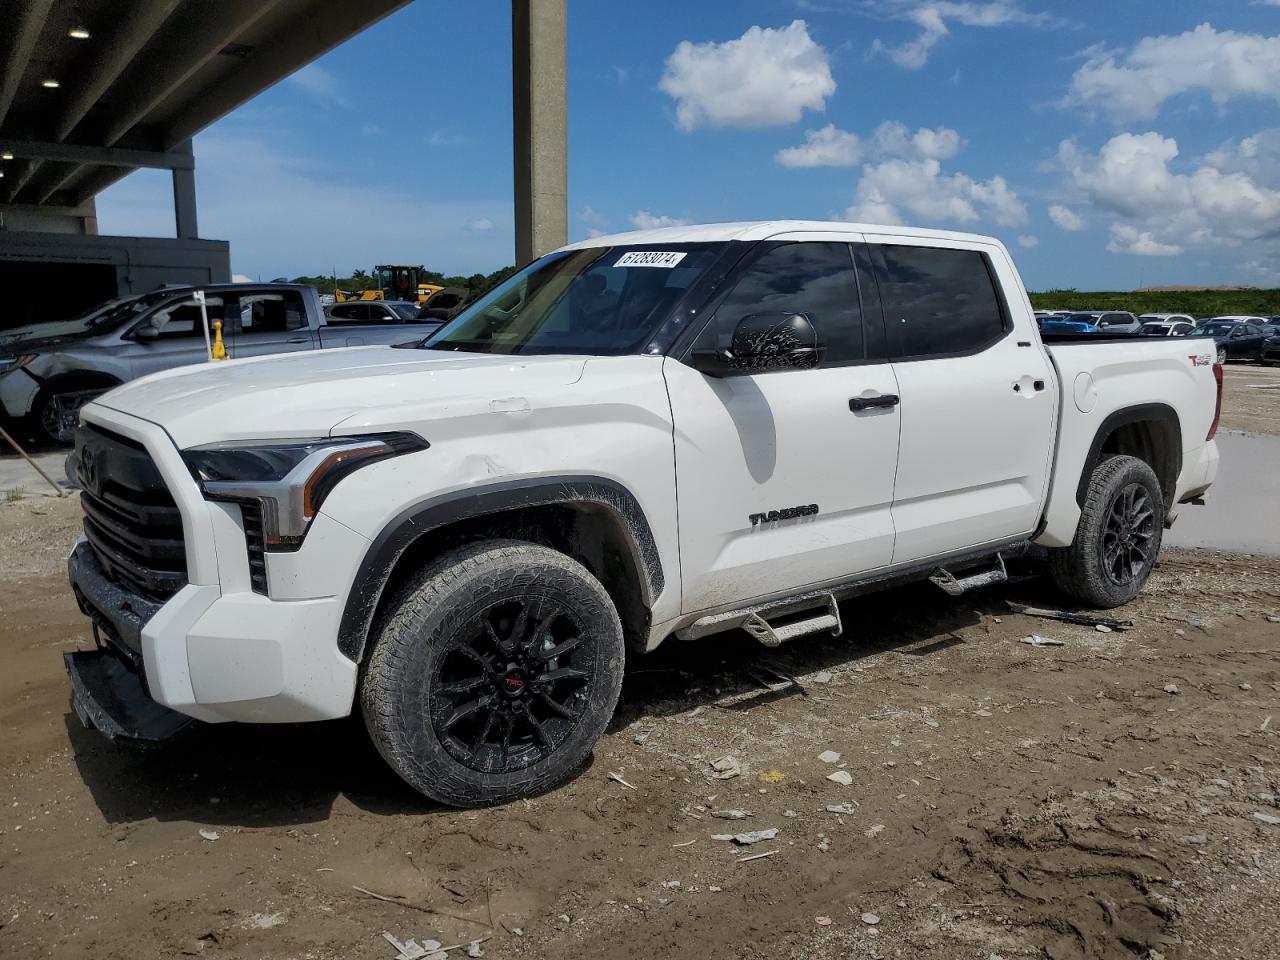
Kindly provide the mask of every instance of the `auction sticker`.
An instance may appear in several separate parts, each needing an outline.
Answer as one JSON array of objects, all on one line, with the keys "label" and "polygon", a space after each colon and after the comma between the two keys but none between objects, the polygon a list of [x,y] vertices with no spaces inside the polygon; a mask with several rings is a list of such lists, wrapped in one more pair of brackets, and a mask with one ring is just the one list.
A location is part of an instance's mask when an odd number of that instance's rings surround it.
[{"label": "auction sticker", "polygon": [[613,266],[618,267],[651,267],[672,269],[685,257],[686,252],[640,251],[632,251],[623,254]]}]

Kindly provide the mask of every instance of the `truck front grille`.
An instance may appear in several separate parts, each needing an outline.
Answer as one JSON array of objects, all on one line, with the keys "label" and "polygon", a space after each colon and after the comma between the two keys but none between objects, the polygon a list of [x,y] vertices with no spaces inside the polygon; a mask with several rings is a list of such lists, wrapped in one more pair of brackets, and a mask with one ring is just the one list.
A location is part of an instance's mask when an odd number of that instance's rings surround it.
[{"label": "truck front grille", "polygon": [[85,535],[105,575],[122,588],[154,600],[166,600],[187,583],[186,555],[181,515],[159,472],[144,446],[117,434],[87,425],[77,431],[75,460],[82,493]]}]

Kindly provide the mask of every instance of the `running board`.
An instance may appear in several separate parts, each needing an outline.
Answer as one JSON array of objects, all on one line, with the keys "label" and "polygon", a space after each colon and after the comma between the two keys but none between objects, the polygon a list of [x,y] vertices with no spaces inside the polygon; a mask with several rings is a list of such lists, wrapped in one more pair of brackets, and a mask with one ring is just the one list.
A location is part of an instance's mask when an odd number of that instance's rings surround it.
[{"label": "running board", "polygon": [[742,624],[742,628],[764,646],[773,648],[798,637],[825,632],[838,637],[842,632],[842,624],[837,603],[833,595],[826,594],[826,612],[778,623],[770,623],[762,613],[752,613]]},{"label": "running board", "polygon": [[957,597],[971,590],[1009,581],[1002,555],[997,552],[994,566],[986,569],[981,569],[976,572],[966,573],[957,577],[943,567],[938,567],[929,578],[930,582],[937,586],[950,596]]}]

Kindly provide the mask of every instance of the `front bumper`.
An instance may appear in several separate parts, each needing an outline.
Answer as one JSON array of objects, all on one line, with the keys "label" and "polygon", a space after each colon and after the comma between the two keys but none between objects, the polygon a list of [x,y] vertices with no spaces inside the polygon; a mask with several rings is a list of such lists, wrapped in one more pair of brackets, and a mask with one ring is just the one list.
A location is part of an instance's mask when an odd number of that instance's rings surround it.
[{"label": "front bumper", "polygon": [[124,672],[80,660],[67,664],[81,713],[106,732],[87,705],[96,705],[120,721],[119,700],[138,712],[138,692],[155,705],[204,722],[299,722],[347,716],[353,703],[358,667],[337,649],[338,628],[355,560],[364,555],[369,541],[328,517],[318,517],[301,550],[291,554],[267,555],[272,597],[252,593],[243,528],[237,505],[204,501],[164,430],[145,421],[93,405],[81,413],[85,420],[145,445],[182,513],[189,582],[163,603],[149,601],[109,581],[86,540],[77,544],[68,561],[69,580],[81,609],[93,620],[102,649]]}]

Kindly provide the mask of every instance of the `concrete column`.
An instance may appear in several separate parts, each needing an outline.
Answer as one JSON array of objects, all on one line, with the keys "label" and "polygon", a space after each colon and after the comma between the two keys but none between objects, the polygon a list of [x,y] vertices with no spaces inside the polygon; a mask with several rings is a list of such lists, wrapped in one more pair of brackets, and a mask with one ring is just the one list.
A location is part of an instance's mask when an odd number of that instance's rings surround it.
[{"label": "concrete column", "polygon": [[[197,213],[194,169],[174,169],[172,172],[176,235],[178,239],[198,239]],[[188,140],[174,148],[173,153],[193,154],[192,142]]]},{"label": "concrete column", "polygon": [[513,114],[516,262],[519,267],[567,242],[567,105],[566,0],[512,0]]}]

